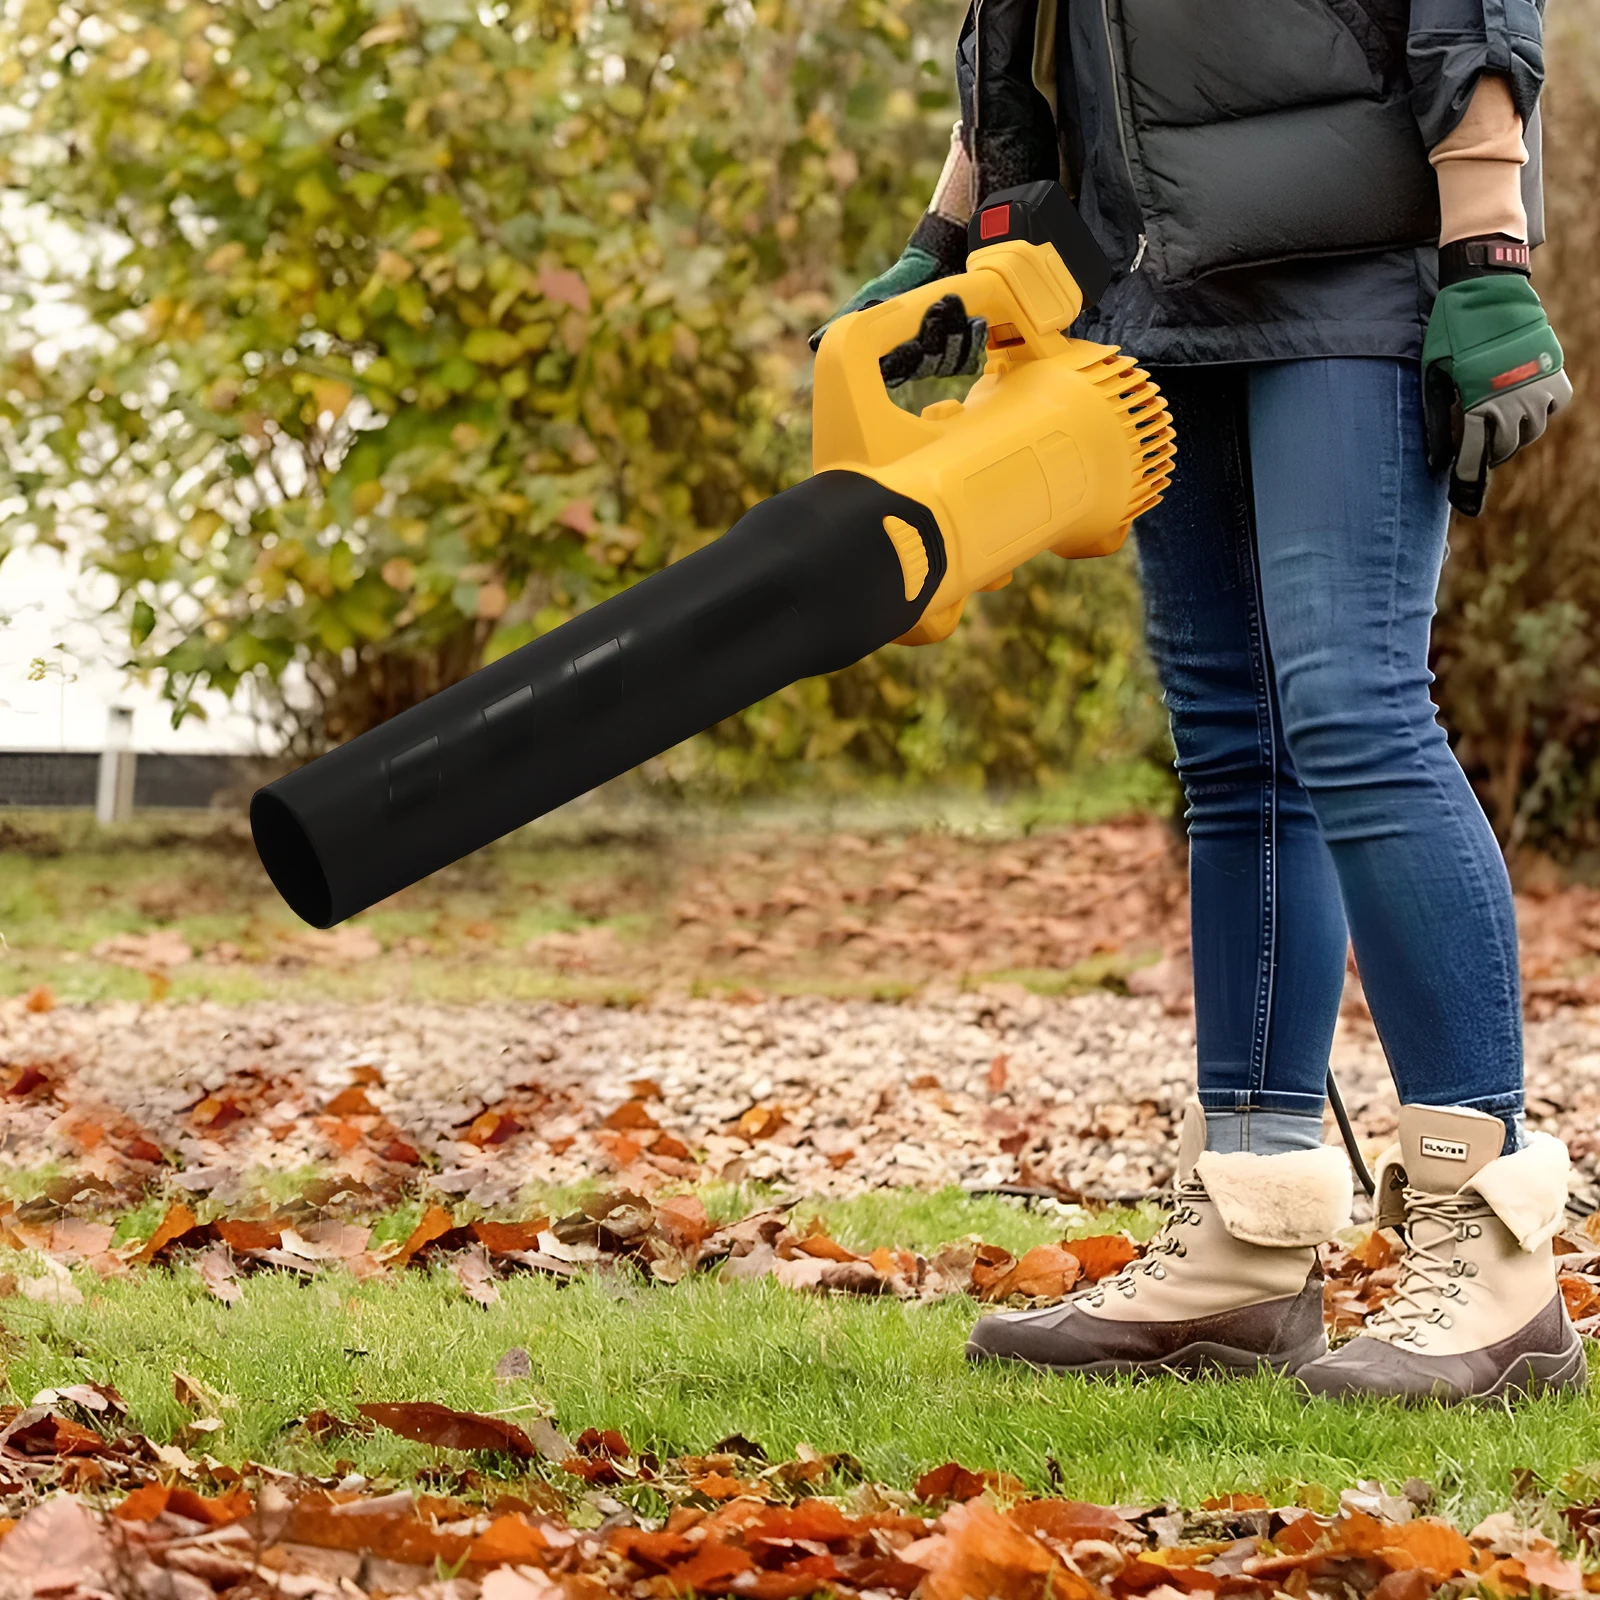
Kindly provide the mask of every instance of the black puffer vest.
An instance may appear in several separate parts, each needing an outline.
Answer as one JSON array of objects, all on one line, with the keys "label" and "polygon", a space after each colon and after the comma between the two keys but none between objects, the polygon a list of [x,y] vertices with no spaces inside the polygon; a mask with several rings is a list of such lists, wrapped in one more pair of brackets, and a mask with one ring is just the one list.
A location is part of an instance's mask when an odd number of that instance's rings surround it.
[{"label": "black puffer vest", "polygon": [[[1437,186],[1427,153],[1459,120],[1481,70],[1505,71],[1537,151],[1535,108],[1542,72],[1540,15],[1534,0],[973,0],[957,48],[957,80],[980,195],[1035,177],[1060,177],[1120,272],[1086,330],[1154,360],[1210,361],[1332,354],[1415,354],[1431,296],[1439,221]],[[1523,184],[1538,242],[1537,162]]]}]

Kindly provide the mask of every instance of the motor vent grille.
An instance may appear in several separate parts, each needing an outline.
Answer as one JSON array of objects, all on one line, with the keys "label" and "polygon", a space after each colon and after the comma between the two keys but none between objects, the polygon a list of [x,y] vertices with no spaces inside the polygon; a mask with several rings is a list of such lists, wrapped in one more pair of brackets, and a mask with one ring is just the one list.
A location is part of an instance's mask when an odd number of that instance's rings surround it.
[{"label": "motor vent grille", "polygon": [[1119,351],[1109,354],[1088,374],[1122,412],[1123,424],[1133,446],[1135,465],[1124,528],[1159,501],[1170,480],[1176,452],[1170,413],[1156,385],[1134,359]]}]

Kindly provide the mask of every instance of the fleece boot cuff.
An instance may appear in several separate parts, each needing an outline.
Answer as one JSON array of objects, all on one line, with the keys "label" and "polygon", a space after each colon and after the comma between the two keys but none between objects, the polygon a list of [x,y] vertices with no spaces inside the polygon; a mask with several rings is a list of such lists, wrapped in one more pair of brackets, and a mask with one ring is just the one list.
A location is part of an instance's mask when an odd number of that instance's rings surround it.
[{"label": "fleece boot cuff", "polygon": [[1240,1241],[1264,1246],[1303,1247],[1324,1243],[1350,1224],[1353,1194],[1350,1166],[1344,1153],[1330,1146],[1312,1150],[1273,1155],[1201,1153],[1194,1168],[1230,1234]]}]

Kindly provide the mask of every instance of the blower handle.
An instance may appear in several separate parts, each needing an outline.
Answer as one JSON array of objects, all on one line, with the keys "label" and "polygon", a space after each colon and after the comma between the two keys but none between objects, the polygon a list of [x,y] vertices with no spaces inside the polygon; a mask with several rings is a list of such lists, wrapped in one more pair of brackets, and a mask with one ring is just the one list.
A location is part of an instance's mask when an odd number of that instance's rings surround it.
[{"label": "blower handle", "polygon": [[1086,304],[1086,295],[1067,262],[1086,274],[1096,296],[1109,276],[1109,266],[1059,184],[1043,181],[998,193],[973,216],[967,269],[836,320],[824,335],[817,354],[814,378],[813,470],[881,468],[936,441],[957,414],[921,418],[899,407],[888,394],[879,365],[882,356],[916,335],[926,309],[949,294],[959,296],[969,314],[988,319],[992,373],[1003,383],[1004,373],[1028,362],[1060,355],[1062,337]]}]

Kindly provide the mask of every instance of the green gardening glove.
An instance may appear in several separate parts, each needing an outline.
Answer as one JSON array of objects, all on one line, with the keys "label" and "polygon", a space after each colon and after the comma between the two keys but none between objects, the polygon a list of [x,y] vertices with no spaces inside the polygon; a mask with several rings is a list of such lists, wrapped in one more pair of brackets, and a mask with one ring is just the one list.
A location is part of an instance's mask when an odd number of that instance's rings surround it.
[{"label": "green gardening glove", "polygon": [[[982,317],[968,318],[958,298],[948,297],[927,311],[918,338],[896,348],[879,362],[887,386],[895,387],[914,378],[951,377],[977,371],[986,345],[987,323]],[[892,266],[866,284],[809,337],[810,348],[815,353],[827,328],[841,317],[878,304],[949,275],[951,270],[924,248],[911,243]]]},{"label": "green gardening glove", "polygon": [[1524,273],[1507,270],[1466,277],[1441,287],[1427,328],[1423,351],[1423,395],[1429,465],[1435,472],[1450,464],[1449,503],[1467,516],[1476,516],[1482,510],[1490,467],[1499,465],[1543,434],[1548,418],[1572,398],[1571,384],[1563,370],[1563,354],[1538,297]]}]

